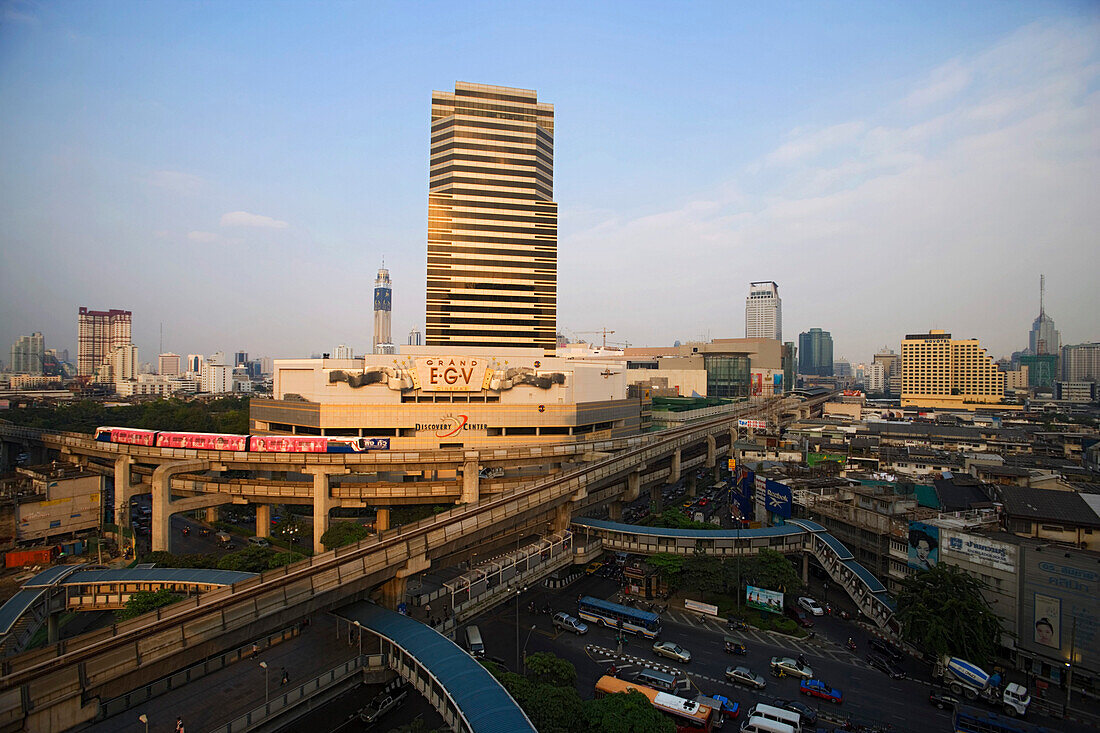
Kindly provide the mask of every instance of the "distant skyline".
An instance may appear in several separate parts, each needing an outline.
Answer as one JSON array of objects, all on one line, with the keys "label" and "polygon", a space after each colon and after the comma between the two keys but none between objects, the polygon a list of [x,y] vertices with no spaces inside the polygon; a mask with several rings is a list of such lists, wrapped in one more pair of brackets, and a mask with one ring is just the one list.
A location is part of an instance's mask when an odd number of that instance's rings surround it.
[{"label": "distant skyline", "polygon": [[280,358],[332,351],[340,343],[371,352],[373,280],[384,256],[393,281],[393,332],[423,331],[430,95],[464,81],[530,88],[555,105],[554,197],[559,206],[558,326],[565,334],[614,328],[612,339],[640,346],[744,335],[744,303],[751,281],[774,280],[781,290],[786,339],[817,326],[833,334],[835,360],[866,361],[884,345],[897,351],[904,335],[937,328],[980,341],[996,358],[1024,348],[1039,307],[1039,273],[1046,273],[1046,309],[1067,344],[1100,340],[1100,295],[1095,285],[1100,167],[1100,6],[1092,2],[743,4],[280,3],[267,5],[175,2],[46,3],[8,0],[0,12],[0,345],[41,330],[47,346],[76,352],[77,308],[130,310],[141,360],[155,363],[161,322],[166,350],[181,354],[243,351]]}]

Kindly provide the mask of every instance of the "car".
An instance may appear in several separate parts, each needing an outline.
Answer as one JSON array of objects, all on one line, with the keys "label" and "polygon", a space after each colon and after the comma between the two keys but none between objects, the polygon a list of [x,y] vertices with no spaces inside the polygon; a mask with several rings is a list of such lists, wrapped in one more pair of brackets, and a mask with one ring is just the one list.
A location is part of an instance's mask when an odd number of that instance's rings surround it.
[{"label": "car", "polygon": [[681,504],[682,508],[690,508],[694,503],[694,499],[688,499]]},{"label": "car", "polygon": [[897,679],[901,679],[906,675],[890,660],[885,657],[878,655],[868,655],[865,660],[872,668],[877,669],[887,674],[892,678]]},{"label": "car", "polygon": [[951,708],[961,703],[963,701],[945,688],[935,687],[929,692],[929,702],[941,710]]},{"label": "car", "polygon": [[787,616],[796,621],[801,626],[807,628],[813,627],[814,623],[802,609],[796,606],[788,605],[785,610]]},{"label": "car", "polygon": [[878,652],[895,663],[900,662],[905,656],[903,652],[895,645],[887,641],[874,637],[869,640],[868,647],[872,650]]},{"label": "car", "polygon": [[591,575],[597,572],[603,565],[603,563],[598,561],[593,561],[586,567],[585,572],[586,574]]},{"label": "car", "polygon": [[271,544],[269,540],[263,537],[254,536],[247,538],[248,545],[260,548],[270,548]]},{"label": "car", "polygon": [[788,657],[772,657],[770,661],[770,669],[772,674],[777,677],[790,676],[802,679],[811,679],[814,677],[813,670],[809,666],[800,664],[798,660]]},{"label": "car", "polygon": [[818,715],[816,710],[796,700],[776,700],[774,704],[775,706],[798,714],[802,717],[802,721],[805,725],[812,726],[816,725]]},{"label": "car", "polygon": [[819,605],[817,601],[811,597],[798,597],[798,605],[807,612],[814,616],[820,616],[824,615],[824,610],[821,605]]},{"label": "car", "polygon": [[385,714],[400,704],[408,694],[407,685],[402,685],[392,690],[380,693],[360,711],[358,715],[361,721],[367,723],[374,723]]},{"label": "car", "polygon": [[652,649],[658,655],[678,661],[685,664],[691,662],[691,656],[690,652],[674,642],[670,641],[659,641],[653,644]]},{"label": "car", "polygon": [[726,678],[732,683],[744,685],[756,689],[764,689],[766,686],[766,681],[762,676],[754,673],[748,667],[742,666],[731,666],[726,668],[725,673]]},{"label": "car", "polygon": [[839,690],[828,685],[821,680],[815,679],[803,679],[799,686],[800,693],[808,696],[817,697],[838,704],[843,703],[843,693]]},{"label": "car", "polygon": [[707,506],[709,502],[709,500],[705,497],[698,500],[698,506],[703,507]]},{"label": "car", "polygon": [[588,626],[579,619],[564,612],[558,612],[553,617],[553,623],[554,627],[563,629],[577,634],[582,635],[588,632]]}]

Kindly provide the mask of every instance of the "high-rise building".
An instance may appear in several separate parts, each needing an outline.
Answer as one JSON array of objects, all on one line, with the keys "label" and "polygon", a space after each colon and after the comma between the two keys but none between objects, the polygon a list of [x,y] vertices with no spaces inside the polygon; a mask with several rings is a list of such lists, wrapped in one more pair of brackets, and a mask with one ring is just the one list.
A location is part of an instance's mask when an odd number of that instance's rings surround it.
[{"label": "high-rise building", "polygon": [[197,375],[201,373],[202,365],[204,358],[202,354],[188,354],[186,358],[186,371],[192,374]]},{"label": "high-rise building", "polygon": [[395,351],[392,339],[391,330],[392,291],[390,275],[387,269],[383,266],[378,271],[375,282],[374,295],[374,329],[373,354],[391,354]]},{"label": "high-rise building", "polygon": [[353,348],[344,344],[340,344],[335,348],[334,355],[334,359],[353,359]]},{"label": "high-rise building", "polygon": [[1100,382],[1100,342],[1064,346],[1062,350],[1062,380],[1068,382],[1080,382],[1087,381]]},{"label": "high-rise building", "polygon": [[884,365],[879,362],[874,362],[866,366],[864,376],[864,387],[867,393],[872,394],[883,394],[886,390],[886,378]]},{"label": "high-rise building", "polygon": [[745,316],[745,330],[746,338],[767,338],[782,341],[782,326],[781,303],[777,284],[772,281],[763,281],[750,283],[750,292],[746,299]]},{"label": "high-rise building", "polygon": [[833,376],[833,342],[830,332],[817,328],[812,328],[807,332],[800,333],[798,350],[799,360],[799,367],[798,372],[803,375]]},{"label": "high-rise building", "polygon": [[80,307],[78,314],[78,376],[92,376],[97,368],[117,349],[131,344],[131,312],[115,309],[104,311],[92,311],[85,307]]},{"label": "high-rise building", "polygon": [[853,377],[853,370],[850,362],[842,357],[841,359],[832,363],[831,369],[834,376],[843,379],[849,379]]},{"label": "high-rise building", "polygon": [[21,374],[42,375],[45,356],[44,339],[42,333],[35,332],[28,336],[22,336],[11,346],[11,360],[10,371],[15,374]]},{"label": "high-rise building", "polygon": [[423,339],[421,331],[415,328],[409,331],[407,344],[411,346],[419,346],[423,344]]},{"label": "high-rise building", "polygon": [[243,351],[235,352],[234,359],[234,367],[241,366],[248,362],[248,353]]},{"label": "high-rise building", "polygon": [[557,205],[553,200],[554,106],[538,102],[536,91],[458,82],[453,92],[434,91],[432,101],[426,308],[426,345],[535,347],[551,353],[555,348],[557,272]]},{"label": "high-rise building", "polygon": [[1060,332],[1056,329],[1054,321],[1045,312],[1044,302],[1045,288],[1045,276],[1041,275],[1040,292],[1040,313],[1034,321],[1029,336],[1029,353],[1033,355],[1051,354],[1058,355],[1061,349],[1061,339]]},{"label": "high-rise building", "polygon": [[169,353],[164,353],[159,355],[158,360],[158,366],[157,373],[163,376],[176,376],[180,374],[181,360],[179,354]]},{"label": "high-rise building", "polygon": [[956,340],[942,330],[932,330],[926,334],[910,334],[901,343],[902,376],[901,406],[917,406],[937,408],[974,409],[975,404],[1002,402],[1004,394],[1004,379],[994,360],[976,339]]},{"label": "high-rise building", "polygon": [[132,344],[128,344],[114,349],[103,362],[97,368],[97,381],[116,383],[136,379],[140,366],[137,347]]},{"label": "high-rise building", "polygon": [[898,354],[891,349],[885,347],[873,357],[873,362],[882,364],[884,371],[884,384],[883,393],[894,395],[900,394],[901,386],[901,360]]}]

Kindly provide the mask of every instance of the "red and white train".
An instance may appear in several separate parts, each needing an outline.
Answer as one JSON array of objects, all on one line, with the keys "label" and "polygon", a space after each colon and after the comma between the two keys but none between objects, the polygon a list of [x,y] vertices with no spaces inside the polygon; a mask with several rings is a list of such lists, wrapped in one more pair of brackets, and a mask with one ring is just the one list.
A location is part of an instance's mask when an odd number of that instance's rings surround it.
[{"label": "red and white train", "polygon": [[114,427],[100,427],[95,430],[95,441],[154,447],[245,452],[293,453],[358,453],[373,450],[389,450],[389,438],[328,437],[316,436],[263,436],[211,433],[173,432]]}]

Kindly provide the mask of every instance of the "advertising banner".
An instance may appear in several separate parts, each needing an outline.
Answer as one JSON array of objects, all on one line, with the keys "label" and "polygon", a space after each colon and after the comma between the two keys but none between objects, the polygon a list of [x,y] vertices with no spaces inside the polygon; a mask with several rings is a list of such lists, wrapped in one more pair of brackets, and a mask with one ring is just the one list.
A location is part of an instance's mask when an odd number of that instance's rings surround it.
[{"label": "advertising banner", "polygon": [[488,360],[484,358],[452,357],[421,357],[415,359],[414,387],[426,392],[481,392],[488,367]]},{"label": "advertising banner", "polygon": [[1100,591],[1100,575],[1095,560],[1086,553],[1052,552],[1020,547],[1018,557],[1023,577],[1018,645],[1049,660],[1060,662],[1068,661],[1072,652],[1078,664],[1083,659],[1096,659],[1100,654],[1100,605],[1096,600]]},{"label": "advertising banner", "polygon": [[738,426],[741,427],[750,428],[756,430],[765,430],[767,426],[767,422],[762,420],[742,419],[738,419]]},{"label": "advertising banner", "polygon": [[684,604],[686,609],[713,616],[718,616],[718,608],[716,605],[708,604],[688,599],[685,599]]},{"label": "advertising banner", "polygon": [[746,586],[746,603],[748,607],[763,611],[781,614],[783,613],[784,593],[753,586]]},{"label": "advertising banner", "polygon": [[921,570],[928,570],[938,564],[939,558],[939,527],[912,520],[909,524],[908,541],[908,563],[909,567]]},{"label": "advertising banner", "polygon": [[942,544],[941,550],[946,554],[954,556],[982,565],[1008,572],[1016,572],[1016,546],[970,534],[948,530],[944,530],[940,533]]},{"label": "advertising banner", "polygon": [[1061,649],[1061,599],[1035,592],[1034,599],[1034,642],[1038,644],[1056,649]]},{"label": "advertising banner", "polygon": [[736,505],[738,511],[732,515],[743,518],[750,518],[753,514],[752,501],[754,482],[754,472],[743,467],[739,467],[735,473],[733,482],[731,483],[730,500],[731,506]]},{"label": "advertising banner", "polygon": [[786,519],[790,519],[792,515],[792,496],[790,488],[783,484],[769,479],[765,481],[765,488],[764,501],[767,511],[778,515]]}]

